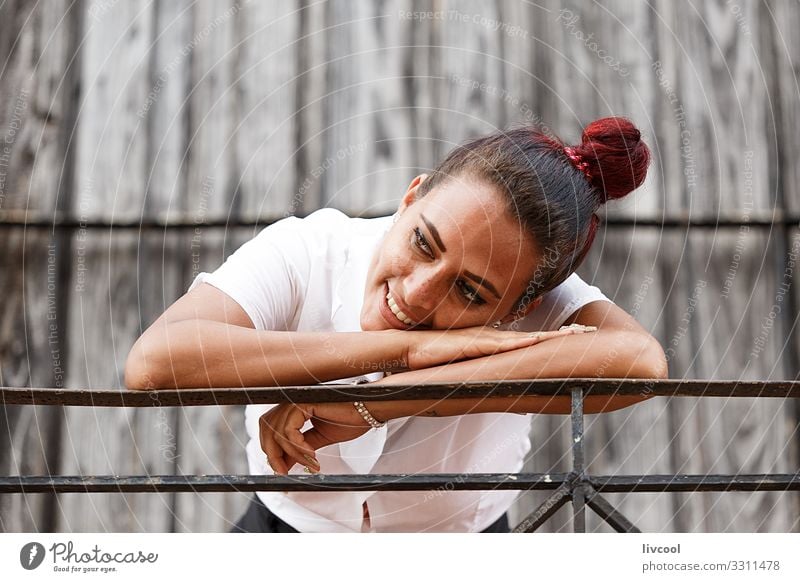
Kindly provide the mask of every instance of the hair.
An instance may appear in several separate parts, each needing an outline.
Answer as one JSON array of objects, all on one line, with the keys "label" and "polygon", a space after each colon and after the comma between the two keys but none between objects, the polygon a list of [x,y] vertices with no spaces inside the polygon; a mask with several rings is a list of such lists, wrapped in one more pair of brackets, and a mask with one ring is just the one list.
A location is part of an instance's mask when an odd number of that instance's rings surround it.
[{"label": "hair", "polygon": [[419,186],[416,197],[422,197],[452,177],[467,175],[471,178],[484,181],[505,195],[509,210],[521,223],[536,243],[541,254],[541,260],[526,289],[513,310],[522,314],[528,303],[559,285],[577,269],[587,254],[595,237],[599,221],[596,211],[609,200],[622,198],[641,185],[645,178],[650,159],[649,149],[641,139],[640,131],[626,118],[609,117],[594,121],[584,128],[580,145],[566,146],[557,138],[531,127],[521,127],[475,139],[455,148],[448,155]]}]

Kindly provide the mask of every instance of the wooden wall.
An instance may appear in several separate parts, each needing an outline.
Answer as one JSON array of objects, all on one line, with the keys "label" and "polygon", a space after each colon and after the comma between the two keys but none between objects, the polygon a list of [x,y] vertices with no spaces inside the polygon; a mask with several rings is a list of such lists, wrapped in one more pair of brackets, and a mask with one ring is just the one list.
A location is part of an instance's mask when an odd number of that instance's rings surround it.
[{"label": "wooden wall", "polygon": [[[598,116],[625,114],[643,129],[656,158],[644,188],[606,210],[609,216],[637,219],[752,219],[800,210],[798,65],[800,9],[794,1],[631,2],[388,0],[382,2],[199,0],[52,0],[45,4],[13,0],[0,5],[0,215],[48,221],[57,215],[79,221],[230,220],[305,214],[326,204],[352,213],[391,213],[412,177],[468,137],[528,122],[575,142],[582,126]],[[258,229],[23,229],[0,227],[0,386],[120,387],[126,354],[140,332],[185,290],[197,272],[212,270]],[[783,379],[798,376],[797,287],[784,294],[790,249],[800,250],[798,228],[655,228],[639,224],[602,230],[581,273],[632,314],[668,347],[671,375],[676,378]],[[0,421],[0,474],[246,473],[242,409],[95,410],[6,407]],[[599,473],[795,472],[800,464],[797,430],[800,408],[786,401],[660,400],[588,420],[590,470]],[[13,531],[225,531],[246,505],[248,494],[101,495],[0,496],[0,530]],[[639,527],[649,531],[798,531],[800,508],[796,494],[705,494],[617,495],[612,499]],[[535,417],[530,470],[565,470],[568,460],[567,418]],[[514,509],[515,521],[531,510],[542,495],[524,494]],[[563,509],[545,530],[569,529],[569,512]],[[608,530],[591,516],[589,529]]]}]

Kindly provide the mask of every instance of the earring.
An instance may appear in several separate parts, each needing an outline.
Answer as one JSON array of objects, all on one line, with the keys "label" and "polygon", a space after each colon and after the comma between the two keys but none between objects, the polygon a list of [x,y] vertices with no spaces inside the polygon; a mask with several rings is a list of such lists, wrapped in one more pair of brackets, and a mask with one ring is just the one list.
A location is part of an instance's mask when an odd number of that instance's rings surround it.
[{"label": "earring", "polygon": [[496,329],[499,328],[502,323],[501,320],[498,320],[491,324],[492,327]]}]

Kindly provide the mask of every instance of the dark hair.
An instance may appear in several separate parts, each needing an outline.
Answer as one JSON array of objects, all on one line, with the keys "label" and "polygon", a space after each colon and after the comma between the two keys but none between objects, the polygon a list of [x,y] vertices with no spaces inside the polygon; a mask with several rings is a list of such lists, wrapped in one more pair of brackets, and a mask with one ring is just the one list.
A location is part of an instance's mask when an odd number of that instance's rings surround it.
[{"label": "dark hair", "polygon": [[559,285],[579,267],[593,242],[599,220],[595,213],[607,200],[621,198],[642,184],[645,178],[651,155],[638,130],[629,120],[618,116],[595,120],[584,129],[580,145],[570,147],[563,144],[559,139],[530,127],[522,127],[496,133],[470,141],[455,148],[418,188],[417,197],[421,197],[450,178],[465,174],[494,186],[506,195],[509,211],[518,218],[539,246],[542,260],[514,310],[524,310],[527,303]]}]

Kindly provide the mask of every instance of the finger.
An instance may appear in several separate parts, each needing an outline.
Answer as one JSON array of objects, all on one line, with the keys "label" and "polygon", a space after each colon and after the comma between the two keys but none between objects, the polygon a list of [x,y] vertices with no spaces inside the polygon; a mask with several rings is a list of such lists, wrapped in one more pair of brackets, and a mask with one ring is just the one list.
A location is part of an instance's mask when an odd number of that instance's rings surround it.
[{"label": "finger", "polygon": [[302,429],[306,421],[311,415],[303,408],[297,407],[296,410],[289,414],[286,419],[285,430],[285,437],[290,442],[305,461],[303,464],[312,470],[318,471],[320,466],[315,453],[315,449],[309,446],[305,440]]},{"label": "finger", "polygon": [[514,332],[516,337],[506,338],[502,344],[498,347],[497,351],[508,351],[523,347],[529,347],[554,338],[572,335],[583,332],[573,328],[561,331],[545,331],[525,333]]},{"label": "finger", "polygon": [[275,424],[275,441],[281,448],[287,460],[287,464],[290,469],[296,463],[308,468],[311,472],[318,472],[320,467],[313,450],[304,445],[302,435],[300,431],[305,422],[307,413],[301,408],[293,404],[281,413]]},{"label": "finger", "polygon": [[287,464],[290,463],[289,468],[296,463],[306,467],[313,472],[318,472],[320,467],[314,456],[312,454],[304,452],[292,443],[286,435],[278,434],[276,437],[276,441],[281,448],[283,453],[287,459]]},{"label": "finger", "polygon": [[274,472],[278,474],[288,474],[289,467],[287,467],[284,458],[282,449],[275,443],[272,430],[268,416],[269,413],[261,417],[259,421],[259,434],[261,447],[267,456],[267,462]]}]

